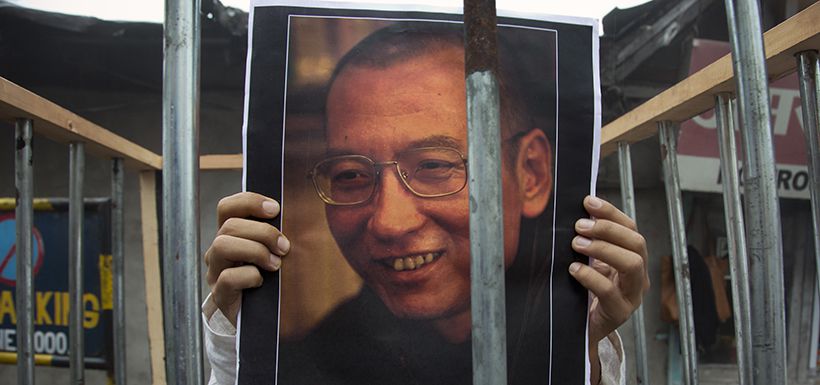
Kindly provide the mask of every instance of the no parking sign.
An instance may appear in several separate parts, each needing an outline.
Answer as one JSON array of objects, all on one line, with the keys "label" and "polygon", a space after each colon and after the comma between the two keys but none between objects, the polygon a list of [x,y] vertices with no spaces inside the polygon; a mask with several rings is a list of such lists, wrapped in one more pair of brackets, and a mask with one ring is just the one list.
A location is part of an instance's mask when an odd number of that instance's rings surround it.
[{"label": "no parking sign", "polygon": [[[16,222],[14,213],[0,215],[0,255],[4,256],[0,264],[0,283],[11,286],[16,286],[16,268],[17,264],[16,241]],[[42,236],[37,228],[33,226],[32,231],[32,264],[35,277],[42,265],[44,252],[43,247]]]},{"label": "no parking sign", "polygon": [[[34,350],[38,357],[37,363],[56,366],[67,366],[69,349],[69,319],[70,303],[68,288],[68,203],[66,199],[37,199],[34,203],[34,216],[32,234],[32,258],[35,294],[34,301]],[[92,368],[110,368],[112,292],[110,229],[110,200],[106,199],[85,199],[83,234],[83,324],[85,335],[86,366]],[[13,199],[0,199],[0,286],[0,363],[14,363],[17,347],[16,324],[17,317],[16,300],[16,224]]]}]

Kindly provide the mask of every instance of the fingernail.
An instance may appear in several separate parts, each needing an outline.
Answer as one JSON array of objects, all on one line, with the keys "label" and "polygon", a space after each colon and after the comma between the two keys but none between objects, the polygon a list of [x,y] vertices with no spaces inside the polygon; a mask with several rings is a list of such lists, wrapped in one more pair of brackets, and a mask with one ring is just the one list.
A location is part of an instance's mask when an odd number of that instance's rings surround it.
[{"label": "fingernail", "polygon": [[579,219],[576,224],[579,229],[582,229],[586,230],[590,229],[594,226],[595,222],[595,221],[588,219],[582,218],[584,219]]},{"label": "fingernail", "polygon": [[280,252],[284,254],[288,252],[290,248],[290,243],[288,239],[284,236],[280,235],[280,236],[277,241],[277,245],[279,249]]},{"label": "fingernail", "polygon": [[574,243],[578,246],[582,247],[586,247],[590,245],[592,242],[591,240],[585,237],[581,236],[576,236],[574,239]]},{"label": "fingernail", "polygon": [[273,254],[270,254],[269,258],[270,262],[270,266],[274,271],[278,270],[281,266],[282,259],[277,256]]},{"label": "fingernail", "polygon": [[602,200],[598,198],[593,196],[589,196],[587,203],[592,208],[598,208],[602,207],[603,203],[603,201]]},{"label": "fingernail", "polygon": [[274,216],[278,214],[279,210],[279,204],[276,202],[271,200],[267,200],[262,203],[263,210],[266,214],[270,216]]},{"label": "fingernail", "polygon": [[580,269],[581,265],[581,264],[577,262],[573,262],[569,267],[569,271],[570,273],[574,273],[578,271]]}]

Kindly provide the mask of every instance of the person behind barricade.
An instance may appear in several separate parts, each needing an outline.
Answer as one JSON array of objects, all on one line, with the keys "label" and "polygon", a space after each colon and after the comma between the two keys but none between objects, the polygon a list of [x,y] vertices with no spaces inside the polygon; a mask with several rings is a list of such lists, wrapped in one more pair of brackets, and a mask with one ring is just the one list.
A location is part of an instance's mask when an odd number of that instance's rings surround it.
[{"label": "person behind barricade", "polygon": [[[442,23],[397,24],[371,34],[340,60],[329,83],[325,114],[326,156],[310,172],[319,198],[325,203],[328,226],[344,258],[366,283],[360,294],[337,308],[303,340],[280,345],[280,352],[296,365],[278,368],[281,384],[340,383],[445,384],[471,383],[470,245],[466,147],[467,143],[463,40],[460,28]],[[526,285],[507,288],[509,383],[530,384],[546,377],[547,344],[532,336],[544,336],[549,258],[544,230],[550,226],[546,211],[553,188],[551,144],[545,132],[535,126],[519,93],[503,71],[499,76],[501,101],[502,177],[504,208],[504,264],[508,275],[527,275]],[[589,348],[593,383],[622,383],[619,339],[611,335],[640,304],[649,281],[645,270],[646,246],[633,221],[606,201],[588,196],[582,203],[593,219],[577,220],[572,249],[597,260],[592,266],[573,262],[568,272],[594,295],[589,314]],[[219,231],[205,257],[211,295],[203,306],[207,325],[206,344],[213,369],[211,383],[233,383],[236,368],[234,331],[243,289],[261,286],[260,268],[276,272],[292,246],[287,238],[271,225],[245,218],[273,218],[280,212],[277,201],[246,191],[220,200],[218,208]]]}]

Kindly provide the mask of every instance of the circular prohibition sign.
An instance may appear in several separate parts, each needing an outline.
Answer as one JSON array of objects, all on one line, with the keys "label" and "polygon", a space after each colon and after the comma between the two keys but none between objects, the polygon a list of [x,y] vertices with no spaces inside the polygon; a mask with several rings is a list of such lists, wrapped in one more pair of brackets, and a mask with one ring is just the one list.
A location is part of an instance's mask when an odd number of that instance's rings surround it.
[{"label": "circular prohibition sign", "polygon": [[[0,215],[0,259],[0,283],[12,286],[16,286],[16,267],[17,263],[16,252],[16,222],[14,213]],[[44,251],[42,236],[36,227],[32,227],[32,254],[33,274],[36,275],[43,263]]]}]

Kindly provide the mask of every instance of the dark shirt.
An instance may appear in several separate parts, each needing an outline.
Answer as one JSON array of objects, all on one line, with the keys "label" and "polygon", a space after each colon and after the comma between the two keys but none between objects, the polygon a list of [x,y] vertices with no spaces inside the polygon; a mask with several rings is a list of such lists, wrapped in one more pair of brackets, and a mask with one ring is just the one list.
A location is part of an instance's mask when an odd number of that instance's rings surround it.
[{"label": "dark shirt", "polygon": [[372,291],[365,289],[359,296],[343,304],[334,311],[308,336],[301,342],[283,343],[280,347],[280,383],[284,385],[299,384],[361,384],[432,385],[440,384],[467,385],[472,383],[471,348],[469,341],[461,344],[448,344],[428,323],[395,318]]},{"label": "dark shirt", "polygon": [[[279,378],[282,385],[323,384],[472,385],[472,355],[470,342],[452,344],[443,339],[429,322],[396,318],[376,295],[365,286],[358,296],[336,308],[303,341],[282,343],[280,347]],[[549,238],[544,233],[549,226],[523,221],[518,255],[506,273],[507,345],[508,385],[583,384],[585,345],[578,341],[584,341],[586,310],[586,290],[571,280],[569,274],[550,276]],[[561,323],[552,334],[554,345],[550,344],[550,321],[553,317]],[[575,233],[569,228],[567,237]],[[557,284],[549,285],[550,279]],[[559,271],[565,271],[563,264]]]},{"label": "dark shirt", "polygon": [[[396,318],[372,291],[364,288],[360,295],[338,307],[311,333],[300,342],[282,342],[280,348],[279,383],[285,385],[306,384],[384,384],[407,385],[472,385],[472,355],[470,341],[459,344],[448,343],[429,323]],[[543,326],[536,334],[508,333],[508,374],[511,384],[548,384],[548,342],[546,330]]]}]

